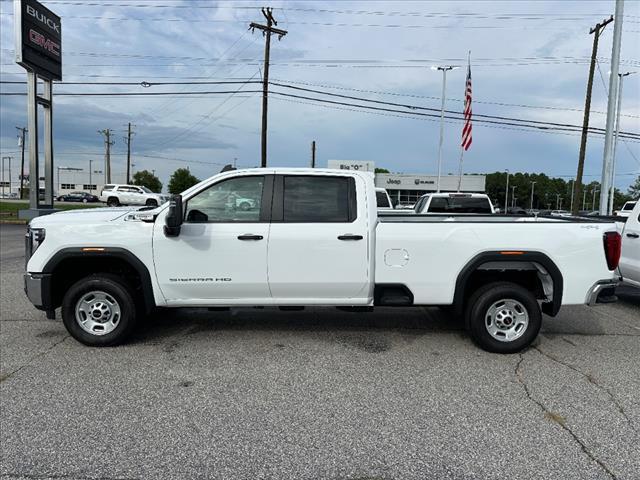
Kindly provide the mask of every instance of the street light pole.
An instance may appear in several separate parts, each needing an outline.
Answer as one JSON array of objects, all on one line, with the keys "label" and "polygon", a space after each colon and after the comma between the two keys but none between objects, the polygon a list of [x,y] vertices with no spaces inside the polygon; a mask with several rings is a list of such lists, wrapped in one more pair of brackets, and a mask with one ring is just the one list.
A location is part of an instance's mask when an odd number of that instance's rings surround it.
[{"label": "street light pole", "polygon": [[515,189],[518,187],[516,186],[512,186],[512,207],[515,207]]},{"label": "street light pole", "polygon": [[508,201],[509,181],[509,171],[507,168],[506,173],[507,173],[506,182],[505,197],[504,208],[505,212],[503,213],[506,213],[508,206]]},{"label": "street light pole", "polygon": [[556,210],[559,210],[559,201],[561,194],[556,194]]},{"label": "street light pole", "polygon": [[2,157],[2,196],[4,199],[5,195],[5,160],[8,160],[9,164],[9,195],[11,195],[11,161],[12,157],[8,156],[4,157]]},{"label": "street light pole", "polygon": [[93,193],[92,182],[92,160],[89,160],[90,167],[89,170],[89,187],[91,195]]},{"label": "street light pole", "polygon": [[532,181],[531,184],[531,195],[530,206],[530,210],[533,210],[533,202],[534,188],[536,183],[537,183],[536,181]]},{"label": "street light pole", "polygon": [[440,129],[439,144],[438,155],[438,165],[437,184],[436,186],[437,192],[440,192],[441,175],[442,155],[442,151],[444,135],[444,116],[445,104],[446,82],[446,72],[452,70],[459,67],[448,65],[445,66],[439,66],[434,68],[437,70],[442,71],[443,76],[442,87],[442,97],[441,108]]},{"label": "street light pole", "polygon": [[593,196],[592,201],[592,210],[596,209],[595,208],[595,202],[596,194],[598,193],[599,189],[596,187],[594,187],[594,189],[592,191]]},{"label": "street light pole", "polygon": [[617,110],[614,134],[613,148],[610,175],[611,184],[610,193],[610,198],[608,208],[608,214],[613,216],[613,207],[615,187],[615,173],[616,155],[619,132],[620,119],[623,81],[624,77],[637,72],[627,72],[623,74],[618,74],[619,78],[618,87]]},{"label": "street light pole", "polygon": [[586,210],[586,195],[587,193],[586,188],[583,192],[583,198],[582,209],[585,210]]}]

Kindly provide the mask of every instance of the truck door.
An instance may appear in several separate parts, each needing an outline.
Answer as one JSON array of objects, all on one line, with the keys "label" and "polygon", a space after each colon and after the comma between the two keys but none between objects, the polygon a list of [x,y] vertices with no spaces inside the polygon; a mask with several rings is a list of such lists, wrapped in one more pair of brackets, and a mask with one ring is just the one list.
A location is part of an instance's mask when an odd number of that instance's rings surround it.
[{"label": "truck door", "polygon": [[326,303],[331,304],[366,304],[369,293],[369,231],[365,185],[361,177],[321,175],[277,175],[274,188],[273,207],[268,253],[269,286],[275,303],[285,305]]},{"label": "truck door", "polygon": [[622,245],[621,258],[619,263],[620,272],[623,278],[639,286],[640,286],[640,208],[636,207],[628,218],[625,224],[622,237]]},{"label": "truck door", "polygon": [[[154,261],[158,283],[167,302],[174,305],[236,305],[247,304],[260,305],[272,302],[267,279],[267,247],[269,235],[269,221],[273,176],[267,175],[242,175],[220,180],[184,200],[185,219],[178,237],[168,237],[163,234],[164,214],[155,221],[153,247]],[[235,201],[237,197],[253,199],[252,206],[248,208],[238,208]]]}]

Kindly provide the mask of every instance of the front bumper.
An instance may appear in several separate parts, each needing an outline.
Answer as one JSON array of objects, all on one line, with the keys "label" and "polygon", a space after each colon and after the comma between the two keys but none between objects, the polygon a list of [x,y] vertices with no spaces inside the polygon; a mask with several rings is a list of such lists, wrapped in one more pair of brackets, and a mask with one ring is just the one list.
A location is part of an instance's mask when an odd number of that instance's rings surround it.
[{"label": "front bumper", "polygon": [[48,312],[54,310],[52,299],[52,278],[51,274],[43,273],[27,273],[24,274],[24,289],[27,296],[31,303],[38,309],[43,310]]},{"label": "front bumper", "polygon": [[617,301],[617,297],[615,293],[616,286],[619,284],[618,280],[611,279],[607,280],[602,280],[595,283],[590,289],[587,295],[585,303],[590,306],[592,306],[600,304],[613,303]]}]

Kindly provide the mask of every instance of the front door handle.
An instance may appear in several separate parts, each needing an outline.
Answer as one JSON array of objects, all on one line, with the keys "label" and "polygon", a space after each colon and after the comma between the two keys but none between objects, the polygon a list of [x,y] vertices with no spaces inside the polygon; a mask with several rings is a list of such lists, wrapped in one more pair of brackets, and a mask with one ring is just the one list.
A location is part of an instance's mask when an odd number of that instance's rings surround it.
[{"label": "front door handle", "polygon": [[364,239],[362,235],[346,234],[344,235],[337,236],[338,240],[350,240],[355,241]]},{"label": "front door handle", "polygon": [[261,235],[246,234],[242,235],[239,235],[237,238],[240,240],[262,240],[263,238],[263,236]]},{"label": "front door handle", "polygon": [[626,236],[630,238],[639,238],[640,236],[639,234],[635,233],[627,233]]}]

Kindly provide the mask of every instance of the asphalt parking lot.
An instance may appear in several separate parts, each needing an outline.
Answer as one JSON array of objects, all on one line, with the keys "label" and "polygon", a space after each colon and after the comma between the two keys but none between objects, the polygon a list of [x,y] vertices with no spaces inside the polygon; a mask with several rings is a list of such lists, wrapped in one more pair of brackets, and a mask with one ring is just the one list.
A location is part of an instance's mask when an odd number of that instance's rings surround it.
[{"label": "asphalt parking lot", "polygon": [[49,321],[29,304],[22,290],[24,225],[1,225],[0,234],[0,478],[129,479],[205,478],[226,479],[640,479],[640,293],[621,289],[619,303],[598,308],[566,307],[556,319],[545,318],[543,331],[534,347],[519,355],[499,356],[478,350],[464,334],[460,321],[448,318],[437,308],[380,309],[372,313],[346,313],[331,309],[313,309],[302,312],[248,309],[229,312],[174,311],[158,314],[128,345],[103,349],[86,348],[69,337],[60,321]]}]

